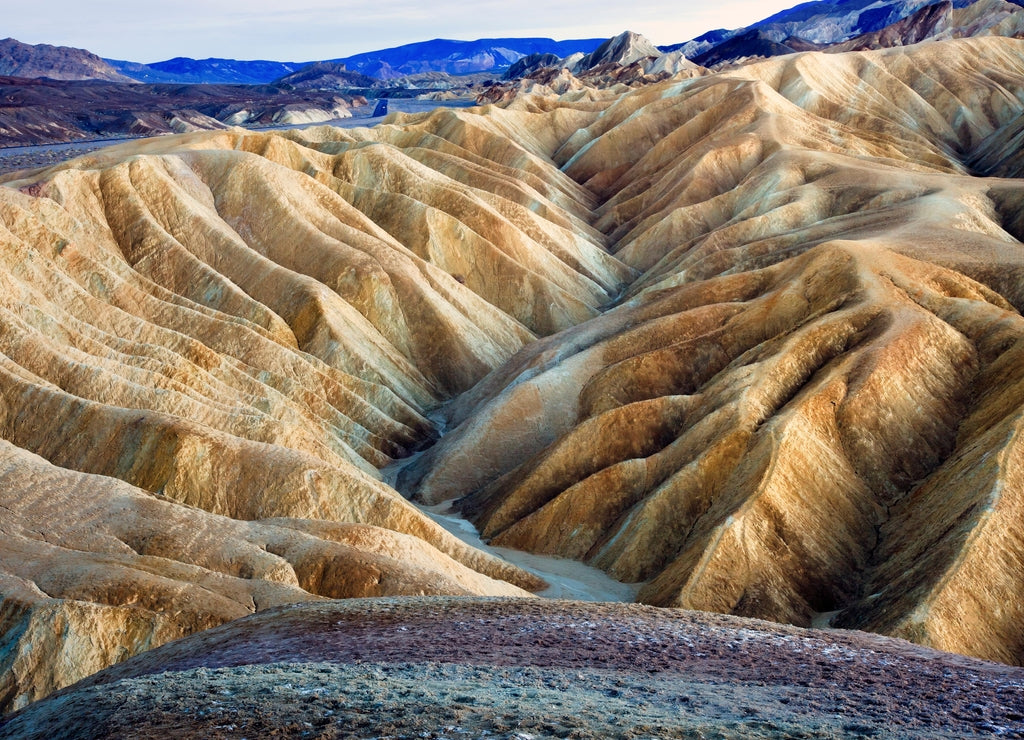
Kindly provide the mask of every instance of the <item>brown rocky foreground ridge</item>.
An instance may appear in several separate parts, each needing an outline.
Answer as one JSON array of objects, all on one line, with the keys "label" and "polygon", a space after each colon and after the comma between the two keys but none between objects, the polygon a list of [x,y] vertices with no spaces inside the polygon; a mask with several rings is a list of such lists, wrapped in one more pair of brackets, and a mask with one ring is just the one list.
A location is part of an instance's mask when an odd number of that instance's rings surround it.
[{"label": "brown rocky foreground ridge", "polygon": [[[0,602],[0,704],[14,710],[118,661],[187,634],[284,603],[348,597],[430,594],[520,596],[543,585],[537,577],[459,542],[406,500],[455,503],[494,544],[584,560],[639,588],[641,602],[793,623],[855,627],[989,660],[1024,663],[1024,543],[1020,433],[1024,395],[1024,192],[1019,144],[1024,113],[1024,41],[985,37],[847,54],[798,54],[691,79],[689,74],[640,88],[519,97],[507,106],[396,117],[376,129],[316,129],[278,134],[231,130],[127,143],[45,170],[9,177],[0,194]],[[423,449],[390,486],[390,465]]]},{"label": "brown rocky foreground ridge", "polygon": [[749,619],[632,605],[552,601],[433,597],[410,599],[366,599],[279,607],[161,647],[104,671],[0,721],[0,738],[73,738],[402,737],[435,738],[481,737],[660,738],[947,738],[1024,736],[1024,670],[961,657],[862,632],[806,630]]}]

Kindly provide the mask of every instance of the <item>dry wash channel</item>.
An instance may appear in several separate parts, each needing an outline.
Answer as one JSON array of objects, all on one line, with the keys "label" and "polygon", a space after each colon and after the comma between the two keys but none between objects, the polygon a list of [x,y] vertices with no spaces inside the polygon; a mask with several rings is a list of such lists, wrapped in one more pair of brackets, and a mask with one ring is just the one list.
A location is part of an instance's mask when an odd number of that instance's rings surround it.
[{"label": "dry wash channel", "polygon": [[322,598],[416,594],[526,595],[538,579],[455,540],[382,481],[379,470],[437,437],[427,413],[445,402],[447,435],[406,470],[398,487],[427,504],[454,499],[494,543],[585,560],[624,582],[641,582],[640,600],[804,624],[829,611],[836,623],[904,636],[928,645],[1016,663],[1024,659],[1019,593],[1024,586],[1019,434],[1024,385],[1023,189],[1014,157],[1024,103],[1024,42],[984,39],[834,56],[801,55],[636,91],[520,99],[508,106],[400,117],[376,129],[207,133],[125,144],[5,184],[0,197],[0,631],[0,701],[13,709],[139,651],[272,605]]}]

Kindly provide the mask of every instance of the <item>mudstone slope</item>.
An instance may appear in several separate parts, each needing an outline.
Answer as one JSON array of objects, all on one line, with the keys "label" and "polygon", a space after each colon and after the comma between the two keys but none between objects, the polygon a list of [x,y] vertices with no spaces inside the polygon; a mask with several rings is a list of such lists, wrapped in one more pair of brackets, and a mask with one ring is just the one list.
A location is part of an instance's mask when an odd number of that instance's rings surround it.
[{"label": "mudstone slope", "polygon": [[640,588],[641,601],[807,625],[828,623],[906,637],[924,645],[1011,663],[1024,662],[1021,446],[1024,353],[1024,188],[1018,147],[1024,111],[1024,41],[990,37],[843,55],[802,54],[632,91],[521,97],[508,106],[395,117],[374,129],[255,133],[233,130],[129,143],[8,181],[0,191],[0,491],[3,707],[17,708],[102,667],[181,635],[292,600],[417,593],[511,595],[540,587],[536,578],[453,539],[388,484],[392,463],[428,446],[398,477],[397,489],[424,503],[455,502],[493,543],[585,560]]}]

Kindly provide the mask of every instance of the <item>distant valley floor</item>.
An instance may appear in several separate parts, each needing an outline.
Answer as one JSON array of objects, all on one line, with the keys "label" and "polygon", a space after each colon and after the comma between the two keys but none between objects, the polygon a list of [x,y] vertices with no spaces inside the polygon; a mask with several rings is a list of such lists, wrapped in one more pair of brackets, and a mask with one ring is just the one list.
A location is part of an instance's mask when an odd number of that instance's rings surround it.
[{"label": "distant valley floor", "polygon": [[[122,138],[107,138],[25,146],[0,147],[0,174],[52,166],[72,158],[98,151],[114,144],[136,138],[147,138],[126,136]],[[276,130],[301,129],[324,125],[346,128],[373,126],[385,120],[386,116],[372,116],[377,101],[371,101],[369,105],[352,108],[352,117],[319,122],[276,126],[255,126],[245,127],[255,130]],[[390,112],[418,113],[442,107],[468,107],[471,103],[464,101],[444,101],[405,99],[389,100]]]}]

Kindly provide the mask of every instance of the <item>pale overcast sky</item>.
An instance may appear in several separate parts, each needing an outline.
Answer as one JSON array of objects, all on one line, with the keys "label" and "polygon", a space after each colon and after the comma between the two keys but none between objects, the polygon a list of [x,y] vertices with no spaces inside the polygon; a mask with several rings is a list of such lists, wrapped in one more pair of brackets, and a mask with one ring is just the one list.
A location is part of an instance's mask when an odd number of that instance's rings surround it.
[{"label": "pale overcast sky", "polygon": [[152,62],[176,56],[305,61],[344,57],[352,54],[435,38],[470,39],[493,37],[543,36],[557,39],[609,37],[627,29],[641,33],[660,45],[682,42],[713,28],[739,28],[795,4],[799,0],[680,0],[633,3],[621,0],[495,0],[415,2],[411,0],[176,0],[49,0],[45,1],[0,0],[0,37],[9,36],[30,44],[45,43],[85,48],[107,58]]}]

